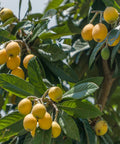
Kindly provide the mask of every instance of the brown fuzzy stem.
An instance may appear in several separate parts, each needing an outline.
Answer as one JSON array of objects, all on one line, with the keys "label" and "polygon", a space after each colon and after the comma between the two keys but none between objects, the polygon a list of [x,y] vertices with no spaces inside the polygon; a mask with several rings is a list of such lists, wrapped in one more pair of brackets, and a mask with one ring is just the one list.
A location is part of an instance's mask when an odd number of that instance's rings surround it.
[{"label": "brown fuzzy stem", "polygon": [[104,79],[101,87],[98,98],[98,102],[97,103],[101,105],[101,110],[103,110],[105,106],[108,99],[108,97],[110,93],[113,83],[115,80],[112,76],[112,73],[110,69],[109,70],[108,62],[105,60],[101,61],[103,62],[103,65]]}]

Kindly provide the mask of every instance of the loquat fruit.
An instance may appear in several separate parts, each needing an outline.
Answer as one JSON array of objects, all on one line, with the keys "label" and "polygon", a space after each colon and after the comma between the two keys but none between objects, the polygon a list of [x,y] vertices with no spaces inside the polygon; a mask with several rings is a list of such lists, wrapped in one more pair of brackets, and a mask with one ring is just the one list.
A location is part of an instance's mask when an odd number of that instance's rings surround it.
[{"label": "loquat fruit", "polygon": [[31,131],[30,132],[32,137],[36,136],[35,135],[36,129],[36,127]]},{"label": "loquat fruit", "polygon": [[81,34],[82,38],[86,41],[91,41],[93,39],[92,36],[92,32],[94,25],[92,24],[89,24],[85,25],[81,32]]},{"label": "loquat fruit", "polygon": [[21,61],[19,56],[15,56],[17,57],[9,57],[7,61],[7,67],[12,70],[16,69],[18,66],[19,68],[20,62]]},{"label": "loquat fruit", "polygon": [[108,129],[108,125],[107,124],[104,120],[99,120],[101,121],[96,122],[95,127],[95,131],[97,136],[101,136],[107,133]]},{"label": "loquat fruit", "polygon": [[56,86],[52,87],[51,87],[48,92],[49,97],[54,101],[57,102],[61,101],[63,93],[61,88],[60,88]]},{"label": "loquat fruit", "polygon": [[23,79],[25,78],[25,75],[23,70],[21,69],[23,68],[17,67],[16,69],[12,70],[11,74]]},{"label": "loquat fruit", "polygon": [[14,16],[12,11],[11,10],[7,8],[3,8],[0,12],[0,17],[1,21],[5,22],[7,20],[10,18],[12,18]]},{"label": "loquat fruit", "polygon": [[0,52],[0,65],[1,65],[7,62],[8,58],[7,54],[5,49],[1,49]]},{"label": "loquat fruit", "polygon": [[29,114],[25,116],[23,122],[24,129],[28,131],[32,131],[36,128],[37,124],[37,120],[36,119],[32,114]]},{"label": "loquat fruit", "polygon": [[18,43],[13,41],[11,41],[11,42],[7,44],[6,49],[7,55],[11,57],[17,57],[15,56],[19,55],[20,51],[20,47]]},{"label": "loquat fruit", "polygon": [[110,24],[114,23],[118,18],[119,17],[119,13],[118,13],[117,9],[116,9],[113,7],[107,7],[104,11],[103,16],[105,21]]},{"label": "loquat fruit", "polygon": [[102,42],[106,37],[108,32],[107,28],[104,24],[100,23],[99,23],[95,25],[92,31],[92,33],[93,39],[97,42]]},{"label": "loquat fruit", "polygon": [[29,54],[24,58],[23,63],[24,67],[27,69],[28,64],[31,58],[35,56],[33,54]]},{"label": "loquat fruit", "polygon": [[50,128],[52,125],[52,117],[51,116],[47,111],[42,119],[38,119],[39,127],[44,130],[46,130],[50,129]]},{"label": "loquat fruit", "polygon": [[106,47],[101,50],[101,55],[102,59],[107,60],[108,60],[110,56],[110,52],[109,48]]},{"label": "loquat fruit", "polygon": [[53,121],[52,124],[52,136],[53,138],[57,138],[61,133],[61,128],[59,124],[55,121]]},{"label": "loquat fruit", "polygon": [[32,109],[32,113],[35,118],[38,119],[43,118],[46,112],[46,107],[42,104],[38,103],[34,105]]},{"label": "loquat fruit", "polygon": [[[111,46],[112,47],[117,45],[120,41],[120,34],[119,36],[111,45],[108,41],[108,46]],[[109,40],[112,41],[116,38],[112,38],[112,39]]]},{"label": "loquat fruit", "polygon": [[32,102],[27,98],[25,98],[21,100],[18,104],[18,110],[21,114],[26,115],[30,113],[32,108]]}]

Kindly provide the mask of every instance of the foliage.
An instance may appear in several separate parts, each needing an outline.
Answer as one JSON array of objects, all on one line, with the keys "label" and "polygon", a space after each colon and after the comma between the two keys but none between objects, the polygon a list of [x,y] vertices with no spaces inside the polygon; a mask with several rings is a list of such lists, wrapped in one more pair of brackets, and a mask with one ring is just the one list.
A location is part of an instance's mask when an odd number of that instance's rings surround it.
[{"label": "foliage", "polygon": [[[12,143],[22,144],[38,144],[36,143],[45,144],[96,144],[94,143],[103,144],[115,144],[120,143],[119,132],[120,128],[119,127],[120,120],[119,116],[120,112],[119,96],[120,86],[119,88],[120,80],[119,82],[120,66],[119,62],[120,56],[119,52],[120,46],[120,41],[117,46],[111,47],[108,45],[114,42],[120,35],[119,24],[118,20],[114,25],[107,24],[102,17],[102,21],[107,27],[109,31],[109,37],[104,40],[103,42],[97,43],[93,40],[88,42],[84,41],[81,36],[81,31],[84,26],[89,23],[93,16],[93,11],[103,11],[108,6],[114,6],[120,13],[120,5],[114,0],[84,0],[80,1],[76,0],[53,0],[49,1],[43,13],[31,13],[32,9],[31,1],[28,0],[28,9],[27,9],[23,19],[21,19],[22,4],[22,0],[19,0],[19,11],[18,18],[16,17],[11,18],[4,22],[1,21],[0,26],[0,49],[2,49],[12,40],[18,42],[21,47],[21,62],[20,67],[24,70],[25,76],[25,80],[11,74],[11,70],[8,69],[6,64],[0,65],[0,141],[4,144]],[[52,138],[52,130],[50,129],[46,131],[39,128],[36,129],[35,137],[33,138],[30,133],[24,130],[23,125],[23,120],[24,116],[19,113],[17,109],[17,106],[20,100],[29,96],[35,96],[39,98],[42,98],[48,89],[53,86],[58,86],[62,89],[63,93],[62,101],[58,103],[54,103],[59,110],[57,120],[62,129],[61,135],[55,139]],[[110,127],[108,133],[103,136],[96,136],[94,129],[94,125],[98,119],[105,119]],[[110,80],[112,81],[108,96],[107,103],[103,111],[101,110],[101,106],[95,104],[99,101],[99,97],[103,88],[107,91],[108,85],[110,84]],[[110,58],[106,61],[102,60],[100,53],[101,51],[106,45],[109,47],[110,53]],[[36,55],[29,61],[27,70],[23,65],[23,60],[26,55],[30,53]],[[52,19],[53,16],[57,22],[53,27],[48,26]],[[101,16],[97,15],[93,22],[94,25],[99,22]],[[48,106],[47,109],[54,117],[55,110]],[[110,75],[111,80],[106,76]],[[103,83],[107,81],[107,86]],[[112,37],[115,39],[111,41]],[[106,69],[109,70],[107,74]],[[107,65],[103,66],[107,63]]]}]

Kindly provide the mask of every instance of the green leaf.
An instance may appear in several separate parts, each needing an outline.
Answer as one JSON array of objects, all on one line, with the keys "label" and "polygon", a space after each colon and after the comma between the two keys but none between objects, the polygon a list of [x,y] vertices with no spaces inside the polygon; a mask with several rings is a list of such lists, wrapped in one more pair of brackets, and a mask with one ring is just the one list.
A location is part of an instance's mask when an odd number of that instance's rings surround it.
[{"label": "green leaf", "polygon": [[50,30],[54,31],[56,34],[60,34],[64,36],[67,35],[73,35],[75,33],[72,33],[68,26],[68,21],[64,22],[63,24],[59,25],[56,26],[51,28]]},{"label": "green leaf", "polygon": [[8,73],[9,69],[7,68],[6,64],[4,64],[0,66],[0,73]]},{"label": "green leaf", "polygon": [[49,20],[45,20],[47,21],[44,21],[40,23],[39,22],[35,28],[34,28],[32,36],[30,40],[29,39],[29,43],[33,41],[34,39],[35,41],[35,38],[39,36],[43,31],[44,30],[46,29],[48,24]]},{"label": "green leaf", "polygon": [[12,31],[12,34],[15,35],[17,31],[21,28],[22,28],[27,25],[31,23],[28,21],[20,21],[22,22],[18,22],[17,25],[15,25]]},{"label": "green leaf", "polygon": [[11,125],[0,131],[0,142],[8,141],[9,139],[14,137],[16,135],[21,135],[22,133],[22,135],[26,133],[26,132],[23,127],[23,119],[21,120],[17,120],[19,121],[15,122]]},{"label": "green leaf", "polygon": [[112,66],[116,56],[117,52],[120,47],[120,41],[119,44],[115,46],[112,50],[111,57],[111,66]]},{"label": "green leaf", "polygon": [[57,11],[62,11],[67,9],[75,5],[74,1],[73,3],[69,3],[62,5],[64,6],[59,6],[57,9]]},{"label": "green leaf", "polygon": [[87,83],[82,83],[73,87],[68,91],[65,93],[64,92],[63,99],[66,98],[67,98],[82,99],[88,96],[93,93],[99,88],[95,83],[91,82],[85,82]]},{"label": "green leaf", "polygon": [[72,116],[74,116],[80,118],[86,118],[86,119],[90,118],[94,118],[98,116],[102,115],[102,112],[92,104],[91,103],[87,101],[75,100],[67,100],[69,101],[65,101],[59,104],[58,103],[58,107],[62,109],[67,113]]},{"label": "green leaf", "polygon": [[4,91],[1,87],[0,90],[0,109],[1,111],[3,104],[4,106],[4,101],[5,89]]},{"label": "green leaf", "polygon": [[28,133],[25,137],[23,144],[31,144],[33,139],[30,133]]},{"label": "green leaf", "polygon": [[50,144],[51,142],[51,129],[47,130],[46,131],[39,128],[36,130],[36,132],[35,137],[33,139],[31,144],[36,144],[40,143],[41,144]]},{"label": "green leaf", "polygon": [[105,4],[106,6],[110,6],[115,7],[120,13],[120,7],[116,2],[115,0],[102,0]]},{"label": "green leaf", "polygon": [[53,0],[49,1],[49,2],[47,6],[44,11],[44,13],[50,9],[54,9],[58,7],[59,7],[59,5],[64,1],[62,0],[56,0],[58,1],[54,0]]},{"label": "green leaf", "polygon": [[95,133],[89,124],[88,120],[81,120],[83,124],[85,131],[87,140],[87,144],[95,144],[96,142],[95,137],[96,137]]},{"label": "green leaf", "polygon": [[76,74],[72,68],[63,62],[61,61],[54,62],[50,62],[46,60],[44,60],[45,63],[49,68],[56,76],[62,78],[60,79],[72,82],[76,82],[78,79],[77,75]]},{"label": "green leaf", "polygon": [[119,37],[120,33],[119,28],[120,30],[120,26],[115,27],[117,28],[112,29],[109,35],[108,40],[108,44],[111,45],[112,45],[115,40]]},{"label": "green leaf", "polygon": [[51,9],[47,11],[42,18],[42,19],[46,18],[50,18],[48,17],[52,18],[55,14],[56,16],[57,11],[55,9]]},{"label": "green leaf", "polygon": [[46,31],[48,32],[44,32],[40,34],[39,38],[42,39],[57,39],[62,37],[63,36],[71,35],[73,33],[63,33],[65,32],[58,34],[52,31]]},{"label": "green leaf", "polygon": [[89,66],[90,68],[93,63],[97,54],[105,43],[105,39],[103,42],[98,43],[92,52],[91,57],[90,55]]},{"label": "green leaf", "polygon": [[100,140],[101,144],[114,144],[111,138],[108,134],[103,135],[105,136],[100,136]]},{"label": "green leaf", "polygon": [[17,111],[13,112],[0,119],[0,130],[4,129],[9,126],[13,124],[22,119],[23,119],[24,116],[22,115]]},{"label": "green leaf", "polygon": [[0,30],[0,37],[3,39],[8,40],[12,40],[10,39],[15,40],[16,38],[16,37],[8,32],[8,31],[1,29]]},{"label": "green leaf", "polygon": [[11,17],[13,18],[10,18],[7,20],[1,25],[0,26],[0,27],[4,27],[8,25],[8,24],[12,24],[13,22],[17,22],[19,20],[15,17]]},{"label": "green leaf", "polygon": [[75,84],[78,85],[85,82],[92,82],[98,85],[99,86],[100,86],[103,80],[103,77],[101,76],[97,76],[99,77],[92,77],[82,80]]},{"label": "green leaf", "polygon": [[28,8],[27,12],[29,13],[32,9],[32,7],[31,0],[29,0],[28,3]]},{"label": "green leaf", "polygon": [[35,95],[39,95],[38,91],[36,90],[34,86],[24,80],[17,77],[13,75],[5,74],[0,74],[0,87],[1,87],[10,92],[11,92],[16,95],[22,98],[25,98],[26,96]]},{"label": "green leaf", "polygon": [[81,28],[75,25],[72,21],[73,20],[69,18],[68,22],[67,23],[69,28],[72,33],[80,34],[81,32]]},{"label": "green leaf", "polygon": [[20,20],[20,15],[22,3],[22,0],[19,0],[19,9],[18,16]]},{"label": "green leaf", "polygon": [[41,94],[42,95],[46,90],[47,89],[45,84],[44,83],[42,79],[41,70],[38,63],[36,59],[36,57],[34,57],[29,61],[28,66],[28,74],[30,83],[35,86],[35,87]]},{"label": "green leaf", "polygon": [[39,45],[38,53],[39,52],[41,56],[45,57],[47,60],[52,61],[56,61],[61,60],[67,57],[66,53],[65,53],[59,45],[55,44],[50,44],[52,45],[48,44],[43,44]]},{"label": "green leaf", "polygon": [[75,140],[80,141],[79,131],[77,126],[75,122],[72,118],[73,117],[71,117],[64,112],[62,114],[61,112],[61,117],[59,118],[59,122],[62,129],[65,134],[69,137]]},{"label": "green leaf", "polygon": [[31,21],[34,20],[38,20],[44,15],[40,13],[35,13],[27,15],[27,19]]},{"label": "green leaf", "polygon": [[85,18],[85,16],[86,18],[89,12],[90,5],[92,5],[93,1],[91,0],[83,0],[85,1],[81,1],[80,5],[79,3],[80,12],[80,16]]}]

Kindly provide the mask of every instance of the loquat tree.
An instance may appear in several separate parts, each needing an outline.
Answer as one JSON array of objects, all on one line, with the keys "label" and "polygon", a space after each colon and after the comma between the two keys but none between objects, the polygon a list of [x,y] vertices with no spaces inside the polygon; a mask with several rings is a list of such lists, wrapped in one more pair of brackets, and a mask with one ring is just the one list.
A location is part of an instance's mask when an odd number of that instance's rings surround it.
[{"label": "loquat tree", "polygon": [[[114,144],[119,144],[120,142],[119,134],[120,128],[120,104],[119,100],[120,86],[120,66],[119,62],[120,56],[120,4],[118,0],[52,0],[48,2],[43,13],[32,13],[32,5],[30,0],[28,0],[28,8],[23,18],[21,19],[22,0],[19,0],[19,12],[17,17],[10,8],[3,8],[1,5],[0,16],[0,143],[3,144]],[[49,25],[54,18],[56,22],[53,27]]]}]

